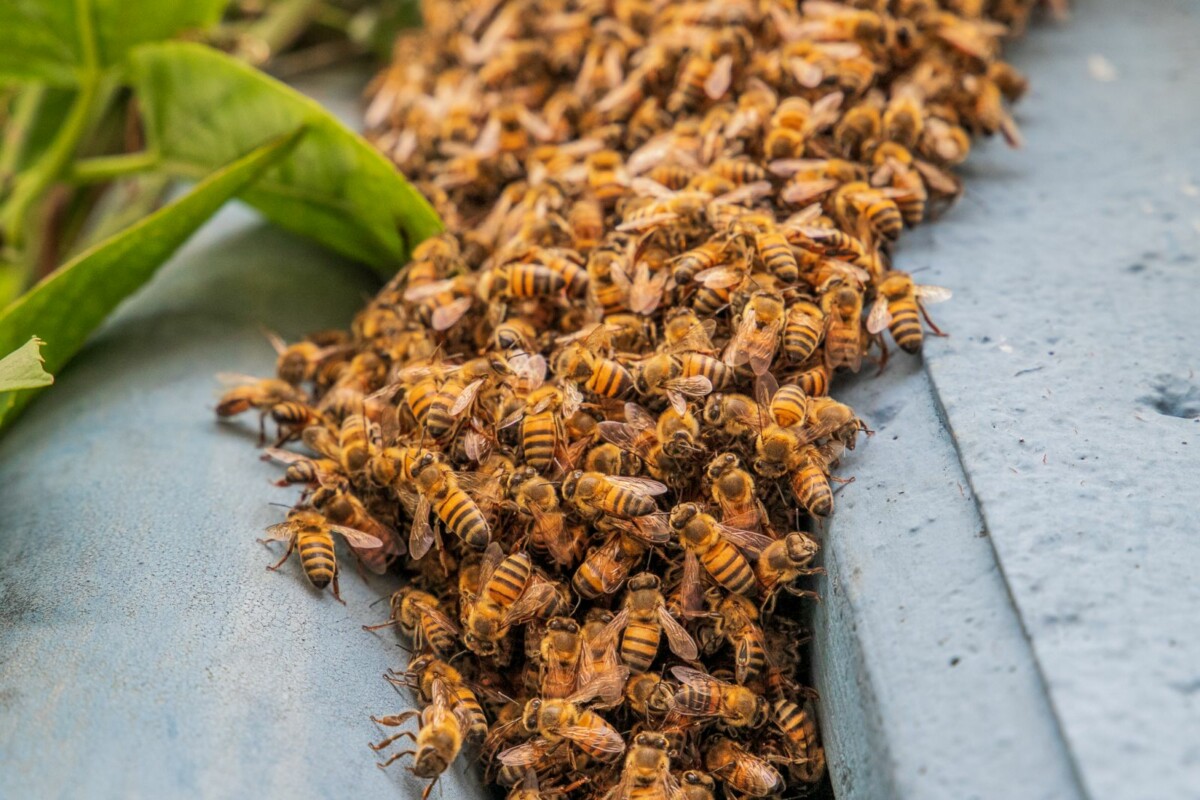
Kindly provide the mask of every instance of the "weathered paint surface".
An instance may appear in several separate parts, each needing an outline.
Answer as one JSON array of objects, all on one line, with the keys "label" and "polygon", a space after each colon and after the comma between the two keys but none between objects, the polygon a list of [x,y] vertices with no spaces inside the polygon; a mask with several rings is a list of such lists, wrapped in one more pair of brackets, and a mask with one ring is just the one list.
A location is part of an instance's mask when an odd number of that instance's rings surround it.
[{"label": "weathered paint surface", "polygon": [[[932,313],[952,335],[926,346],[933,405],[923,396],[930,383],[915,375],[886,396],[878,386],[856,386],[849,395],[880,434],[845,464],[859,480],[844,491],[830,534],[830,598],[817,616],[826,664],[822,687],[835,731],[831,755],[841,797],[1127,797],[1200,797],[1200,649],[1193,612],[1200,604],[1200,541],[1195,537],[1200,401],[1194,304],[1200,252],[1200,75],[1194,67],[1200,5],[1188,2],[1129,3],[1098,0],[1079,4],[1068,27],[1041,26],[1013,50],[1015,62],[1033,77],[1033,93],[1018,107],[1028,146],[1013,153],[997,142],[979,149],[966,169],[968,196],[944,220],[906,237],[898,262],[921,282],[951,286],[957,297]],[[960,464],[942,463],[948,451],[923,437],[933,407],[944,415]],[[1097,56],[1115,67],[1116,81],[1098,81]]]}]

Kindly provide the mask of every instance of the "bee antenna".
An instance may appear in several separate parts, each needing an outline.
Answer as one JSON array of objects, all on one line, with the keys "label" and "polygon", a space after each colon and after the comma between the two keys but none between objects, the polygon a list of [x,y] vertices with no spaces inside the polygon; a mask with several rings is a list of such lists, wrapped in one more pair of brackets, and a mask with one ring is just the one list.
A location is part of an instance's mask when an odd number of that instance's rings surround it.
[{"label": "bee antenna", "polygon": [[282,503],[274,502],[273,501],[268,503],[269,505],[288,509],[289,510],[293,510],[295,507],[291,505]]}]

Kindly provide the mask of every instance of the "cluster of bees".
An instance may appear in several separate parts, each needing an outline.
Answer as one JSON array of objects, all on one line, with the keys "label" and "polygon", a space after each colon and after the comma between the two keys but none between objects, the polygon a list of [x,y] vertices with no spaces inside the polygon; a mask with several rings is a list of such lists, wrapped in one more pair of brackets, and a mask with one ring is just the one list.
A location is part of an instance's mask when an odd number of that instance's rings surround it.
[{"label": "cluster of bees", "polygon": [[280,483],[305,485],[300,504],[268,534],[296,552],[311,583],[338,591],[337,533],[368,571],[403,570],[411,580],[392,597],[390,620],[413,656],[390,680],[414,690],[421,710],[374,718],[400,730],[375,748],[410,738],[411,771],[433,782],[465,749],[481,752],[490,779],[521,800],[558,795],[614,800],[693,800],[802,794],[822,781],[825,764],[797,619],[819,549],[819,521],[834,509],[833,467],[867,429],[851,408],[828,395],[835,373],[887,358],[887,338],[907,353],[921,349],[923,305],[949,296],[891,267],[890,250],[900,232],[960,195],[952,167],[967,157],[972,134],[1020,137],[1006,104],[1025,91],[1025,80],[998,56],[1002,39],[1024,27],[1034,0],[807,0],[464,0],[427,4],[425,31],[399,42],[394,63],[373,85],[367,120],[373,140],[428,195],[446,222],[448,232],[416,245],[412,259],[357,316],[349,332],[323,332],[278,348],[277,378],[246,381],[222,397],[218,415],[255,410],[277,423],[280,438],[267,453],[287,467]]}]

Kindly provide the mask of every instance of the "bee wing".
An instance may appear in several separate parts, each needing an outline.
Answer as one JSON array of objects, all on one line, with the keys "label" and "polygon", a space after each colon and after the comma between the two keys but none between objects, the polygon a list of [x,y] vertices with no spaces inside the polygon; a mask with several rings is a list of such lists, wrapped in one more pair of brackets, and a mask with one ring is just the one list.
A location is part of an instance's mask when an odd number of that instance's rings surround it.
[{"label": "bee wing", "polygon": [[772,174],[782,177],[789,177],[801,171],[819,171],[823,170],[827,162],[822,159],[791,158],[793,159],[777,159],[768,163],[767,168]]},{"label": "bee wing", "polygon": [[434,330],[443,331],[452,327],[470,310],[474,299],[470,296],[464,296],[456,299],[450,303],[435,308],[431,317],[431,324]]},{"label": "bee wing", "polygon": [[914,166],[924,180],[928,187],[939,193],[949,195],[958,195],[962,190],[962,183],[957,177],[929,162],[919,159],[914,161]]},{"label": "bee wing", "polygon": [[355,548],[368,549],[375,549],[383,546],[383,541],[375,536],[356,529],[344,526],[329,524],[330,531],[338,533],[342,536]]},{"label": "bee wing", "polygon": [[627,424],[640,431],[647,431],[656,429],[656,418],[645,409],[636,403],[630,402],[624,403],[624,411]]},{"label": "bee wing", "polygon": [[916,296],[925,304],[935,304],[949,300],[952,296],[952,291],[944,287],[929,285],[920,285],[914,288]]},{"label": "bee wing", "polygon": [[518,116],[521,123],[531,135],[540,141],[544,142],[551,141],[554,137],[554,130],[541,116],[523,106],[520,108]]},{"label": "bee wing", "polygon": [[622,608],[613,618],[601,631],[594,639],[593,643],[599,645],[606,643],[615,643],[620,634],[628,624],[629,612],[627,608]]},{"label": "bee wing", "polygon": [[280,335],[273,331],[264,328],[264,334],[277,354],[282,355],[287,349],[287,343]]},{"label": "bee wing", "polygon": [[478,584],[481,590],[491,579],[495,570],[505,557],[504,551],[501,545],[497,542],[493,541],[488,546],[483,555],[480,565],[479,579]]},{"label": "bee wing", "polygon": [[[506,417],[501,420],[497,425],[497,430],[504,430],[521,421],[526,415],[526,410],[521,408],[514,411]],[[535,409],[528,413],[538,413]]]},{"label": "bee wing", "polygon": [[531,583],[522,594],[506,611],[502,618],[502,625],[507,626],[533,616],[542,610],[546,605],[557,597],[556,584],[539,580],[535,583]]},{"label": "bee wing", "polygon": [[[844,93],[836,91],[825,95],[813,103],[812,108],[812,113],[813,117],[824,117],[838,110],[841,106],[844,99]],[[856,52],[846,57],[854,57],[859,54]],[[853,45],[857,49],[859,45]]]},{"label": "bee wing", "polygon": [[224,386],[229,387],[236,387],[255,384],[262,380],[262,378],[242,373],[224,372],[220,372],[215,375],[217,381]]},{"label": "bee wing", "polygon": [[560,387],[564,396],[564,400],[562,410],[564,418],[568,419],[576,414],[583,402],[583,396],[577,385],[574,382],[566,381]]},{"label": "bee wing", "polygon": [[321,425],[306,427],[302,434],[302,441],[307,447],[325,457],[336,461],[340,459],[340,449],[332,432]]},{"label": "bee wing", "polygon": [[680,588],[681,610],[685,617],[692,618],[703,616],[705,612],[704,605],[703,587],[701,581],[701,567],[698,559],[693,550],[688,549],[685,554]]},{"label": "bee wing", "polygon": [[507,749],[499,753],[497,757],[501,764],[512,767],[533,766],[541,760],[549,748],[549,743],[544,739],[539,738]]},{"label": "bee wing", "polygon": [[541,387],[546,377],[548,366],[545,357],[538,353],[531,354],[527,353],[516,353],[508,359],[509,366],[517,379],[528,386],[528,392]]},{"label": "bee wing", "polygon": [[602,727],[567,726],[557,731],[560,735],[576,743],[587,750],[611,754],[618,754],[624,751],[625,745],[623,737],[615,730],[606,724]]},{"label": "bee wing", "polygon": [[636,529],[632,534],[648,542],[661,545],[668,543],[672,537],[672,532],[668,523],[669,516],[664,512],[659,512],[632,519],[632,527]]},{"label": "bee wing", "polygon": [[777,381],[771,373],[767,373],[756,378],[755,385],[755,399],[761,410],[765,411],[769,406],[779,387]]},{"label": "bee wing", "polygon": [[705,93],[712,100],[719,100],[725,95],[731,85],[732,79],[733,57],[727,54],[718,59],[704,84]]},{"label": "bee wing", "polygon": [[500,120],[494,115],[489,118],[471,151],[474,156],[489,157],[499,152],[501,132]]},{"label": "bee wing", "polygon": [[547,548],[554,560],[561,564],[569,564],[573,557],[572,546],[573,541],[569,531],[565,529],[563,515],[559,513],[548,513],[537,505],[530,505],[529,509],[535,523],[542,532]]},{"label": "bee wing", "polygon": [[672,353],[693,352],[711,352],[713,348],[712,337],[716,330],[717,325],[715,319],[706,319],[690,326],[681,338],[669,347],[667,351]]},{"label": "bee wing", "polygon": [[[660,303],[667,281],[670,277],[670,272],[664,269],[651,277],[647,275],[647,280],[635,280],[630,293],[629,303],[631,310],[638,314],[647,315],[653,313]],[[639,266],[639,279],[641,276],[641,270],[646,268],[644,263]]]},{"label": "bee wing", "polygon": [[459,394],[452,405],[449,412],[451,417],[456,417],[462,414],[473,402],[484,382],[484,379],[480,378],[467,385]]},{"label": "bee wing", "polygon": [[816,179],[812,180],[790,181],[783,189],[780,196],[785,202],[800,205],[811,203],[822,195],[834,189],[839,185],[837,181],[832,179]]},{"label": "bee wing", "polygon": [[740,773],[739,781],[747,785],[767,787],[767,794],[774,793],[775,788],[780,786],[783,780],[779,772],[768,762],[750,753],[743,751],[738,751],[735,756],[736,766]]},{"label": "bee wing", "polygon": [[695,274],[693,280],[711,289],[725,288],[738,285],[745,279],[745,271],[732,266],[720,266],[703,270]]},{"label": "bee wing", "polygon": [[605,476],[607,481],[629,491],[644,495],[655,496],[667,493],[669,491],[667,486],[655,480],[644,478],[620,476]]},{"label": "bee wing", "polygon": [[712,392],[713,386],[711,381],[707,376],[697,375],[687,377],[677,378],[666,381],[663,385],[666,390],[687,397],[697,398],[706,396]]},{"label": "bee wing", "polygon": [[678,218],[679,214],[672,212],[664,212],[657,214],[628,220],[616,226],[616,230],[620,232],[637,231],[648,230],[672,221]]},{"label": "bee wing", "polygon": [[785,228],[808,226],[822,215],[823,209],[819,203],[813,203],[798,211],[791,215],[780,227]]},{"label": "bee wing", "polygon": [[288,541],[292,539],[295,534],[294,528],[291,522],[287,521],[269,526],[266,530],[267,535],[263,541]]},{"label": "bee wing", "polygon": [[663,605],[657,609],[657,618],[666,636],[671,650],[680,658],[686,661],[695,661],[699,655],[697,644],[692,637],[669,612]]},{"label": "bee wing", "polygon": [[444,279],[408,287],[403,294],[403,299],[408,302],[418,302],[453,290],[458,282],[454,279]]},{"label": "bee wing", "polygon": [[715,198],[715,202],[729,204],[744,204],[751,203],[771,194],[773,190],[772,184],[768,181],[758,181],[745,184],[733,190]]},{"label": "bee wing", "polygon": [[766,535],[738,528],[735,528],[718,523],[718,527],[722,536],[751,555],[756,557],[762,550],[776,540]]},{"label": "bee wing", "polygon": [[290,451],[281,448],[269,447],[264,450],[264,454],[275,461],[286,464],[291,464],[304,461],[311,461],[312,459],[308,456]]},{"label": "bee wing", "polygon": [[420,560],[433,546],[435,539],[434,531],[429,521],[430,506],[429,501],[424,495],[420,495],[418,499],[416,509],[413,516],[408,545],[410,557],[414,560]]},{"label": "bee wing", "polygon": [[587,703],[599,698],[607,702],[613,702],[621,697],[630,672],[629,666],[621,665],[601,672],[593,677],[568,697],[568,701],[575,703]]},{"label": "bee wing", "polygon": [[639,429],[629,424],[606,420],[599,423],[596,429],[602,439],[636,455],[642,456],[647,449],[644,435]]},{"label": "bee wing", "polygon": [[877,334],[886,329],[892,323],[892,316],[888,308],[887,298],[881,294],[875,300],[869,313],[866,325],[868,331],[872,334]]},{"label": "bee wing", "polygon": [[450,617],[438,608],[422,602],[416,601],[422,612],[436,625],[444,629],[449,633],[456,637],[462,634],[458,626]]},{"label": "bee wing", "polygon": [[491,449],[491,442],[487,437],[477,431],[472,429],[467,431],[464,435],[464,449],[468,459],[476,463],[481,463],[486,459]]}]

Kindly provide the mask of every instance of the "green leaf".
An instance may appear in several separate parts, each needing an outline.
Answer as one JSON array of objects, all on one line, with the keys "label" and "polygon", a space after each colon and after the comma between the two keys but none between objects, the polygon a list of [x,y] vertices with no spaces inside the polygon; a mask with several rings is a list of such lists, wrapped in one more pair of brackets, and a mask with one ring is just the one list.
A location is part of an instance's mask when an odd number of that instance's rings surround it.
[{"label": "green leaf", "polygon": [[318,104],[277,81],[218,51],[191,43],[171,42],[142,46],[131,52],[131,76],[137,89],[150,144],[163,158],[162,168],[177,175],[196,176],[269,137],[305,124],[309,133],[289,158],[267,172],[242,196],[274,222],[373,267],[387,277],[406,261],[411,247],[442,228],[431,206],[376,149],[345,127]]},{"label": "green leaf", "polygon": [[[0,352],[7,352],[33,335],[43,336],[48,342],[44,352],[47,368],[56,374],[79,349],[88,336],[123,299],[145,283],[171,254],[225,202],[243,190],[273,164],[285,157],[304,136],[304,129],[298,129],[259,147],[203,180],[185,196],[76,257],[0,313]],[[6,424],[33,395],[8,393],[0,396],[0,425]]]},{"label": "green leaf", "polygon": [[27,343],[0,360],[0,391],[9,391],[44,387],[53,383],[53,377],[44,370],[40,348],[43,342],[35,337],[31,337]]},{"label": "green leaf", "polygon": [[121,63],[129,49],[139,44],[169,38],[185,30],[207,27],[217,22],[228,0],[155,0],[148,2],[133,0],[3,0],[0,4],[0,28],[4,42],[0,50],[0,74],[43,81],[60,86],[73,86],[85,76]]}]

